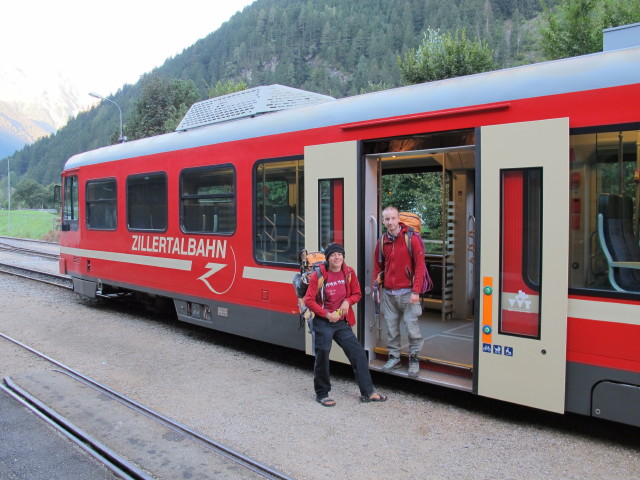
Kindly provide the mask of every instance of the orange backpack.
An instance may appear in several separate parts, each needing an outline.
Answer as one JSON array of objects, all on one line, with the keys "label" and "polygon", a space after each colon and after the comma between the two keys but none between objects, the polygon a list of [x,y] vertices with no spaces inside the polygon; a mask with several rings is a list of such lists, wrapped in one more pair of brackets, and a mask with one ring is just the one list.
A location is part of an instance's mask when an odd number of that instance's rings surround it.
[{"label": "orange backpack", "polygon": [[300,316],[300,325],[304,325],[304,319],[308,320],[312,317],[312,313],[304,303],[304,298],[308,288],[309,277],[316,270],[318,277],[318,292],[324,294],[324,277],[321,273],[320,265],[327,262],[324,253],[320,252],[309,252],[305,249],[299,253],[300,263],[300,272],[295,274],[293,280],[293,284],[298,300],[298,304]]},{"label": "orange backpack", "polygon": [[398,212],[399,221],[408,226],[413,228],[413,230],[419,234],[421,233],[422,223],[421,218],[417,214],[409,212]]}]

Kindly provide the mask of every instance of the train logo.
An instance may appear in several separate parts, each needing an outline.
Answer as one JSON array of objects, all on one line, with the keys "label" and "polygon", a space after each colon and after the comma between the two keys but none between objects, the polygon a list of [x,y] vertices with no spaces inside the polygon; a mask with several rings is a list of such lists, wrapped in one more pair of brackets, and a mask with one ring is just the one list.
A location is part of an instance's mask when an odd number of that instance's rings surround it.
[{"label": "train logo", "polygon": [[525,293],[521,290],[519,290],[517,295],[512,298],[508,298],[508,302],[510,307],[510,310],[523,312],[527,313],[531,313],[531,301],[528,294]]},{"label": "train logo", "polygon": [[[222,259],[227,259],[227,246],[230,253],[231,263],[209,262],[203,267],[207,270],[197,279],[202,281],[211,292],[221,295],[229,291],[235,281],[237,269],[236,256],[232,246],[227,244],[227,240],[183,238],[151,235],[132,235],[132,251],[148,252],[156,254],[174,254],[191,257],[198,257]],[[231,272],[227,271],[220,275],[216,275],[214,283],[210,278],[228,266],[231,266]],[[193,262],[187,261],[188,269],[193,269]],[[222,282],[223,288],[219,287]],[[225,278],[229,279],[227,284]]]},{"label": "train logo", "polygon": [[221,270],[230,265],[229,264],[210,262],[204,267],[209,270],[204,274],[197,279],[200,280],[205,284],[210,291],[216,294],[221,295],[226,293],[231,288],[235,281],[236,275],[236,258],[235,253],[232,246],[229,245],[229,249],[231,254],[232,260],[232,266],[233,272],[231,278],[231,280],[225,290],[220,291],[213,287],[209,281],[209,277],[211,277]]}]

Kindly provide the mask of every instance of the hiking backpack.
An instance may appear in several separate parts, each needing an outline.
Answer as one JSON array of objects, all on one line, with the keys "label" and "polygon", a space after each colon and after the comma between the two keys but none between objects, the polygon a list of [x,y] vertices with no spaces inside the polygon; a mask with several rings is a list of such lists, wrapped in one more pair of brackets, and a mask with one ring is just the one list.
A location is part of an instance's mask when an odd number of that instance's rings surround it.
[{"label": "hiking backpack", "polygon": [[318,276],[318,291],[323,298],[324,288],[324,277],[321,271],[320,265],[326,263],[326,259],[324,253],[320,252],[309,252],[304,248],[300,253],[300,272],[295,274],[293,280],[293,285],[298,299],[298,303],[300,318],[300,325],[304,325],[304,320],[308,320],[313,314],[304,303],[304,298],[308,289],[309,278],[315,270]]},{"label": "hiking backpack", "polygon": [[422,220],[417,214],[409,212],[399,212],[398,215],[399,221],[403,223],[407,226],[413,228],[413,230],[419,234],[421,234],[422,224]]}]

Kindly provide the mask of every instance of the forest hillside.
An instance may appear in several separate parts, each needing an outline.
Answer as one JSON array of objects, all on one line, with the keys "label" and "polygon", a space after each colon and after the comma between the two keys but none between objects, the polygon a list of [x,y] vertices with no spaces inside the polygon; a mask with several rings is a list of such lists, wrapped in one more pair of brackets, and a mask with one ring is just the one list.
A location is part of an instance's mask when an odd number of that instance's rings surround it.
[{"label": "forest hillside", "polygon": [[[121,106],[125,125],[146,80],[153,76],[193,80],[205,100],[207,88],[221,81],[244,81],[250,87],[276,83],[339,97],[350,96],[377,87],[391,88],[402,84],[397,63],[398,55],[419,45],[427,27],[447,32],[465,29],[469,38],[485,41],[493,51],[495,62],[500,68],[541,61],[537,46],[539,16],[542,9],[539,0],[354,0],[257,0],[209,35],[145,75],[135,85],[125,85],[111,98]],[[46,186],[58,182],[64,163],[73,154],[108,145],[119,124],[118,110],[106,101],[89,111],[80,113],[56,133],[25,147],[11,156],[12,186],[25,177]],[[5,160],[0,162],[0,172],[7,172]]]}]

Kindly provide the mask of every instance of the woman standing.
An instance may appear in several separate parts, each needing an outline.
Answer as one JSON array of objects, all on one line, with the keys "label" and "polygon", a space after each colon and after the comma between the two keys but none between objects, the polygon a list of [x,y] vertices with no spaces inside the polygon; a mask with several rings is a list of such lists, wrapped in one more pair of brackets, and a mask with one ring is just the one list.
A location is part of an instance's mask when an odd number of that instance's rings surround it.
[{"label": "woman standing", "polygon": [[329,357],[333,339],[343,349],[354,371],[361,395],[360,402],[382,402],[387,400],[386,396],[375,392],[369,369],[365,350],[353,333],[352,327],[355,323],[355,316],[351,307],[357,303],[362,297],[360,286],[355,271],[344,263],[345,250],[340,244],[332,243],[325,248],[327,267],[320,265],[320,272],[323,279],[320,290],[318,288],[319,278],[316,271],[310,276],[309,285],[304,301],[306,306],[315,314],[312,331],[313,345],[315,354],[314,377],[314,386],[316,394],[316,401],[327,407],[333,406],[337,403],[328,396],[331,389]]}]

